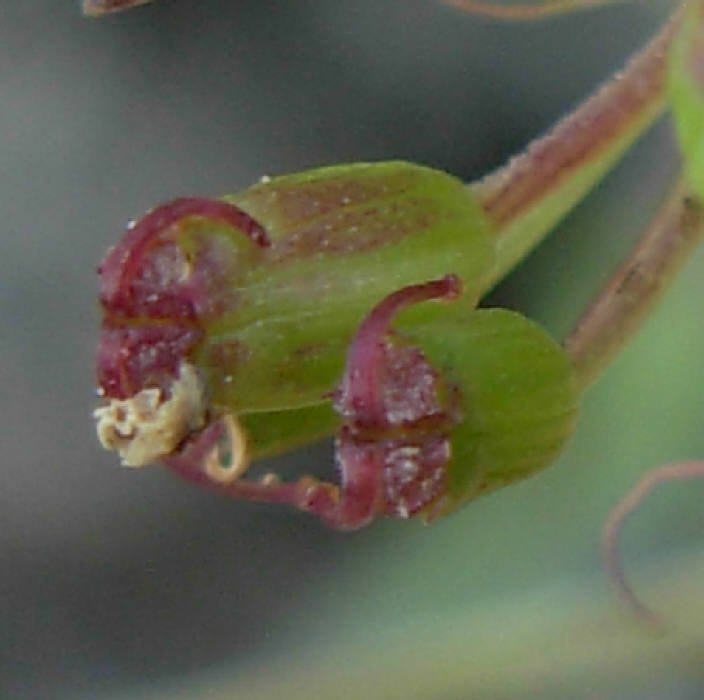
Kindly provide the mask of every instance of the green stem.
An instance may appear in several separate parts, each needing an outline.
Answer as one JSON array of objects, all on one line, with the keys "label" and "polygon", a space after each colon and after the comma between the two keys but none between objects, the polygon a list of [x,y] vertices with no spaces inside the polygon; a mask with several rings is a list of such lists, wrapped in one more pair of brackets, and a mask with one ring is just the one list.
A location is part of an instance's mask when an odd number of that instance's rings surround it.
[{"label": "green stem", "polygon": [[667,51],[682,13],[677,12],[655,38],[629,62],[624,71],[618,74],[575,111],[558,123],[551,132],[535,141],[520,155],[512,159],[508,164],[469,187],[478,198],[496,228],[497,263],[486,284],[487,291],[495,284],[547,235],[558,222],[598,183],[635,141],[663,112],[667,102],[666,87]]},{"label": "green stem", "polygon": [[668,287],[675,274],[699,242],[704,226],[704,205],[698,200],[688,195],[681,178],[632,252],[602,289],[565,341],[565,346],[573,362],[580,385],[585,388],[597,377],[613,357],[630,339],[639,328],[649,312]]}]

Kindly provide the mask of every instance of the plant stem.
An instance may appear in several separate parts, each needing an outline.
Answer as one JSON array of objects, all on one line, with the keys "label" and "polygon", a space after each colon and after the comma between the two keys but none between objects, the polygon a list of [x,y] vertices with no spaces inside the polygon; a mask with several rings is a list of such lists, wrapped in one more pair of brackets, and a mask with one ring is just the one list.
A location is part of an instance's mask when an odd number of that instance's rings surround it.
[{"label": "plant stem", "polygon": [[688,194],[681,178],[632,252],[602,289],[564,342],[576,370],[579,384],[584,388],[596,378],[616,353],[636,332],[655,303],[664,292],[677,271],[699,241],[704,227],[704,204]]},{"label": "plant stem", "polygon": [[536,140],[521,154],[493,173],[469,186],[481,203],[496,228],[497,263],[486,284],[487,291],[497,282],[546,236],[555,225],[609,171],[632,144],[663,112],[666,105],[666,81],[667,51],[682,13],[677,12],[654,39],[630,61],[623,72],[617,75],[577,109],[561,121],[545,136]]},{"label": "plant stem", "polygon": [[532,3],[510,4],[498,4],[494,2],[481,0],[443,0],[447,4],[469,13],[504,20],[535,20],[558,14],[595,7],[615,2],[618,0],[540,0]]},{"label": "plant stem", "polygon": [[83,11],[84,15],[97,17],[112,12],[125,10],[153,1],[151,0],[83,0]]}]

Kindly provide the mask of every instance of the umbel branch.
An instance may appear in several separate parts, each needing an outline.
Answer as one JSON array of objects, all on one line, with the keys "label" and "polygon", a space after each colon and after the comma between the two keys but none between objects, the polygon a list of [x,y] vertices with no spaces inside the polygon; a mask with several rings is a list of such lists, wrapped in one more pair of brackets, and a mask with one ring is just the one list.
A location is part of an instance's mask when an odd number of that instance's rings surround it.
[{"label": "umbel branch", "polygon": [[83,0],[83,13],[87,16],[93,16],[97,17],[109,13],[129,9],[134,7],[152,2],[152,0]]}]

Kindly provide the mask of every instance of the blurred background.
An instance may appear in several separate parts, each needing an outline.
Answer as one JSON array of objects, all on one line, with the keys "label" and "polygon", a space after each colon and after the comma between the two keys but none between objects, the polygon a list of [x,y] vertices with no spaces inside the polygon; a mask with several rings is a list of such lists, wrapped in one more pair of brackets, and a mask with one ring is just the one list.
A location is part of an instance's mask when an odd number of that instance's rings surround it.
[{"label": "blurred background", "polygon": [[[699,373],[704,346],[704,251],[691,263],[646,328],[586,398],[577,437],[550,471],[481,500],[436,525],[387,521],[350,536],[328,531],[313,518],[272,507],[234,503],[184,484],[158,468],[128,472],[98,446],[92,422],[97,263],[131,219],[160,201],[184,194],[213,195],[242,189],[263,176],[345,161],[403,158],[435,166],[471,181],[502,163],[594,89],[655,31],[668,12],[668,2],[619,5],[531,24],[504,24],[463,14],[434,0],[169,0],[99,20],[83,19],[75,0],[17,0],[0,4],[0,383],[2,461],[0,499],[0,698],[139,698],[393,698],[439,700],[467,698],[701,698],[704,693],[704,482],[662,488],[636,516],[623,537],[628,570],[639,591],[671,624],[669,635],[655,639],[612,599],[599,558],[599,528],[609,509],[646,469],[665,462],[704,455],[704,397]],[[645,224],[677,162],[668,123],[662,123],[487,301],[523,310],[560,337]],[[272,464],[282,474],[331,461],[331,446],[325,443]]]}]

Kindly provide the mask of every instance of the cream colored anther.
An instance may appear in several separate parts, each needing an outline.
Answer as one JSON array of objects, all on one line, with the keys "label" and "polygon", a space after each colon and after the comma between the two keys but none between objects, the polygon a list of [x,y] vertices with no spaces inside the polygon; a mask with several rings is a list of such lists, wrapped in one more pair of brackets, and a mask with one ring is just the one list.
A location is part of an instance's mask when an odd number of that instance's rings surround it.
[{"label": "cream colored anther", "polygon": [[178,378],[172,383],[170,399],[163,401],[161,390],[156,388],[145,389],[124,400],[112,399],[109,404],[94,411],[100,443],[107,449],[116,450],[120,455],[123,465],[133,467],[146,466],[171,453],[189,433],[203,427],[205,412],[202,385],[195,368],[186,363],[182,363]]}]

